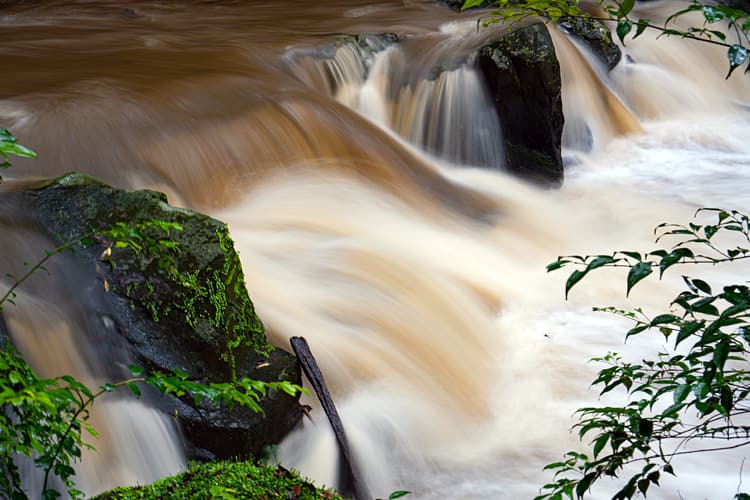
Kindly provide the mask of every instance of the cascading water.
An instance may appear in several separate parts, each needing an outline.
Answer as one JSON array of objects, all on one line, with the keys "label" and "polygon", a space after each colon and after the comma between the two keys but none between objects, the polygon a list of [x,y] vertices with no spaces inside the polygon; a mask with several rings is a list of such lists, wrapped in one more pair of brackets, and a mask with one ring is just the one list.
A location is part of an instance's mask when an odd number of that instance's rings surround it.
[{"label": "cascading water", "polygon": [[[723,54],[700,45],[643,37],[626,45],[627,58],[607,76],[582,48],[553,32],[562,69],[566,130],[567,182],[560,191],[542,191],[493,170],[465,166],[503,166],[499,124],[467,56],[492,33],[476,31],[476,23],[426,0],[382,2],[366,7],[353,0],[339,0],[327,6],[270,4],[262,9],[212,2],[185,9],[171,4],[133,2],[133,18],[112,2],[55,3],[2,11],[4,57],[13,69],[0,84],[0,123],[40,153],[40,160],[18,161],[7,177],[22,178],[81,169],[117,186],[157,188],[168,192],[172,202],[204,210],[228,222],[242,259],[250,293],[273,341],[284,347],[292,334],[307,337],[330,385],[372,492],[382,497],[395,488],[411,489],[413,498],[529,498],[547,478],[540,467],[579,445],[568,431],[573,410],[596,397],[586,389],[595,368],[585,361],[610,349],[637,354],[647,341],[623,346],[618,322],[589,314],[590,306],[623,304],[621,280],[595,276],[564,302],[560,276],[544,274],[544,266],[560,254],[651,247],[650,228],[662,221],[685,221],[696,206],[750,207],[746,186],[750,172],[749,83],[740,73],[723,82]],[[55,276],[74,283],[76,270],[52,267],[50,279],[39,275],[17,307],[4,311],[15,340],[36,367],[48,374],[71,373],[92,380],[105,379],[107,352],[75,335],[95,338],[91,318],[97,311],[84,294],[66,300]],[[100,414],[97,423],[114,434],[95,443],[106,458],[85,459],[80,478],[90,493],[118,483],[147,481],[181,466],[180,447],[167,421],[128,401],[101,406],[127,423]],[[281,461],[329,485],[336,479],[335,446],[321,413],[314,410],[315,423],[307,422],[279,447]],[[735,453],[700,468],[689,460],[680,479],[652,493],[659,498],[729,498],[736,489],[743,455]],[[32,242],[35,229],[8,208],[3,219],[3,270],[14,269],[49,242]],[[339,32],[396,32],[401,42],[362,47],[355,41],[341,39],[330,55],[314,49]],[[632,303],[660,309],[673,296],[673,282],[643,284]],[[149,445],[129,454],[116,437]],[[655,6],[648,15],[654,20],[665,7]]]}]

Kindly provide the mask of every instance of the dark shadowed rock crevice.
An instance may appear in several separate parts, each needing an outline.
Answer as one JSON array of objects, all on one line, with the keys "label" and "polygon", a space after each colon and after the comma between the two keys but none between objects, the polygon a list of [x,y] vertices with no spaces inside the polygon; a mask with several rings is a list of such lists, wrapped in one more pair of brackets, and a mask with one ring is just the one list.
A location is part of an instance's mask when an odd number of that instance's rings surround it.
[{"label": "dark shadowed rock crevice", "polygon": [[[85,246],[76,246],[74,262],[90,271],[77,277],[76,287],[90,291],[96,301],[103,324],[98,342],[120,347],[111,352],[128,352],[117,364],[122,365],[132,362],[147,369],[168,372],[178,369],[203,382],[226,382],[233,377],[299,383],[302,377],[295,357],[267,344],[262,323],[255,313],[246,289],[241,266],[225,224],[202,214],[169,206],[163,194],[150,191],[132,191],[116,189],[81,174],[70,174],[23,191],[23,196],[37,222],[59,241],[73,240],[93,231]],[[273,391],[261,402],[265,415],[236,407],[232,409],[170,397],[152,399],[168,415],[175,415],[183,431],[189,458],[209,459],[261,453],[265,446],[278,442],[301,418],[301,410],[295,398]],[[107,237],[97,233],[121,223],[134,228],[154,220],[179,224],[183,230],[167,232],[148,224],[139,229],[146,237],[143,249],[120,248]],[[179,251],[170,254],[160,241],[178,243]],[[169,262],[164,261],[165,255],[172,255]]]}]

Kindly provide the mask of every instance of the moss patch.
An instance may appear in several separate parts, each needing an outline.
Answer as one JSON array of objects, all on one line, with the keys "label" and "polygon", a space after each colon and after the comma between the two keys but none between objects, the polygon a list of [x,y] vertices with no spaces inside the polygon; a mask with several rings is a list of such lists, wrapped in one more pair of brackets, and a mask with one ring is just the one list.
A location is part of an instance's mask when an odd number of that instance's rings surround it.
[{"label": "moss patch", "polygon": [[[267,343],[263,326],[246,291],[244,276],[226,224],[201,214],[169,206],[163,193],[115,189],[85,175],[74,173],[62,177],[33,192],[34,202],[45,226],[65,240],[75,239],[93,229],[104,231],[120,223],[137,228],[150,221],[163,221],[181,226],[184,230],[167,232],[156,229],[144,230],[143,250],[134,251],[130,248],[111,247],[111,267],[100,266],[110,292],[126,299],[133,309],[145,310],[155,323],[161,323],[165,335],[180,336],[174,339],[177,344],[188,343],[197,352],[216,353],[234,377],[236,368],[259,354],[267,355],[271,348]],[[97,255],[113,244],[105,238],[94,238],[89,249],[92,255]]]},{"label": "moss patch", "polygon": [[274,500],[309,500],[318,499],[343,500],[341,496],[329,490],[318,488],[311,483],[303,479],[294,471],[290,471],[282,467],[275,468],[250,462],[212,462],[192,467],[183,473],[165,478],[147,486],[123,487],[99,495],[94,499],[103,500],[162,499],[195,499],[214,498],[226,500],[239,499]]}]

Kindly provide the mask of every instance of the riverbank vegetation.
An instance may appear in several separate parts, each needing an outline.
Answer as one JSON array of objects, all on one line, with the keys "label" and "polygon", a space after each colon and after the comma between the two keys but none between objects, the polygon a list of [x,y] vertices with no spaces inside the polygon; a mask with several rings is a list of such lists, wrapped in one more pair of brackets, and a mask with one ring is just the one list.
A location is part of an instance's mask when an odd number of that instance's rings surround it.
[{"label": "riverbank vegetation", "polygon": [[[559,462],[544,467],[555,472],[555,481],[544,486],[537,500],[552,500],[585,497],[594,484],[608,477],[617,477],[618,489],[613,498],[628,499],[659,485],[663,474],[677,475],[681,455],[711,454],[750,445],[750,432],[747,417],[750,412],[750,287],[740,278],[737,283],[714,283],[695,277],[683,276],[684,288],[660,314],[654,314],[637,307],[629,310],[606,307],[593,310],[621,316],[633,323],[624,338],[647,334],[663,337],[662,348],[642,353],[643,359],[633,361],[613,352],[591,360],[603,366],[592,384],[601,394],[619,393],[626,402],[580,408],[574,429],[580,438],[594,446],[590,454],[571,451]],[[565,296],[591,272],[604,268],[622,268],[627,270],[626,293],[647,277],[658,274],[659,280],[668,269],[687,266],[714,266],[740,262],[750,258],[750,217],[740,212],[710,208],[697,211],[702,223],[663,224],[656,228],[657,242],[670,242],[669,246],[648,251],[620,251],[605,255],[561,257],[548,266],[548,271],[575,266],[565,285]],[[745,500],[749,496],[738,491],[737,499]]]},{"label": "riverbank vegetation", "polygon": [[93,498],[97,500],[127,500],[167,498],[176,499],[211,498],[225,500],[254,499],[261,500],[342,500],[341,496],[330,490],[318,487],[300,477],[298,473],[288,470],[281,466],[274,467],[247,461],[219,461],[202,464],[196,464],[180,474],[162,479],[150,485],[118,488]]}]

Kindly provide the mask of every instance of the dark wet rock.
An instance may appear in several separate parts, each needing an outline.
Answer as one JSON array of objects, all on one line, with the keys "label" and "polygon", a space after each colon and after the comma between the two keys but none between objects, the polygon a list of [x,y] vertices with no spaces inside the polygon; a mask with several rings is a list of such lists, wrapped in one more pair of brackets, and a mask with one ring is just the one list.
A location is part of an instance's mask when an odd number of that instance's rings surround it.
[{"label": "dark wet rock", "polygon": [[538,22],[514,31],[481,48],[477,57],[477,65],[493,98],[494,105],[500,118],[505,143],[506,167],[510,172],[523,178],[544,185],[559,185],[563,179],[563,166],[561,156],[561,138],[564,120],[562,110],[560,70],[553,43],[545,25]]},{"label": "dark wet rock", "polygon": [[327,37],[324,42],[312,47],[294,49],[291,53],[295,56],[310,56],[322,59],[331,59],[335,57],[339,48],[349,45],[361,53],[363,59],[369,57],[383,50],[389,46],[398,42],[398,35],[391,33],[362,33],[357,35],[343,34],[338,34]]},{"label": "dark wet rock", "polygon": [[358,35],[340,34],[328,36],[318,44],[313,46],[296,48],[290,51],[291,71],[298,75],[300,79],[319,91],[334,96],[342,84],[346,83],[342,78],[342,73],[364,81],[367,77],[375,59],[375,54],[398,42],[398,36],[391,33],[363,33]]},{"label": "dark wet rock", "polygon": [[[451,8],[455,10],[460,10],[464,3],[464,0],[443,0],[443,2]],[[486,8],[494,6],[495,2],[492,0],[485,0],[478,6],[473,8]]]},{"label": "dark wet rock", "polygon": [[398,42],[399,40],[397,35],[392,33],[363,33],[355,36],[353,38],[361,49],[367,50],[374,54],[383,50],[389,46]]},{"label": "dark wet rock", "polygon": [[11,341],[7,326],[6,324],[1,309],[0,312],[0,350],[6,349],[6,347],[11,345]]},{"label": "dark wet rock", "polygon": [[[207,216],[168,205],[165,195],[151,191],[132,191],[116,189],[81,174],[70,174],[25,191],[26,202],[32,207],[34,217],[50,234],[63,241],[74,240],[88,233],[104,230],[123,222],[136,228],[148,238],[139,241],[144,247],[155,246],[156,250],[119,248],[107,237],[95,234],[86,238],[88,245],[76,247],[74,260],[91,270],[89,283],[77,282],[75,287],[94,290],[101,305],[101,343],[124,346],[131,358],[119,363],[132,362],[147,369],[168,372],[178,369],[203,382],[230,381],[233,375],[268,381],[286,380],[300,384],[300,372],[296,359],[291,354],[267,344],[263,326],[247,293],[239,260],[225,224]],[[278,442],[299,420],[302,411],[295,398],[274,391],[261,402],[265,415],[238,408],[232,410],[170,397],[154,399],[154,403],[169,415],[177,415],[191,458],[208,459],[260,453],[265,446]],[[141,226],[152,219],[179,224],[184,230],[167,233],[155,225]],[[179,244],[179,252],[169,252],[167,247],[173,240]]]},{"label": "dark wet rock", "polygon": [[613,69],[621,59],[622,55],[620,48],[614,41],[611,32],[608,27],[598,20],[588,18],[572,17],[568,17],[559,20],[557,24],[560,30],[577,40],[590,50],[609,70]]},{"label": "dark wet rock", "polygon": [[718,4],[728,7],[742,10],[746,12],[750,12],[750,0],[717,0]]}]

